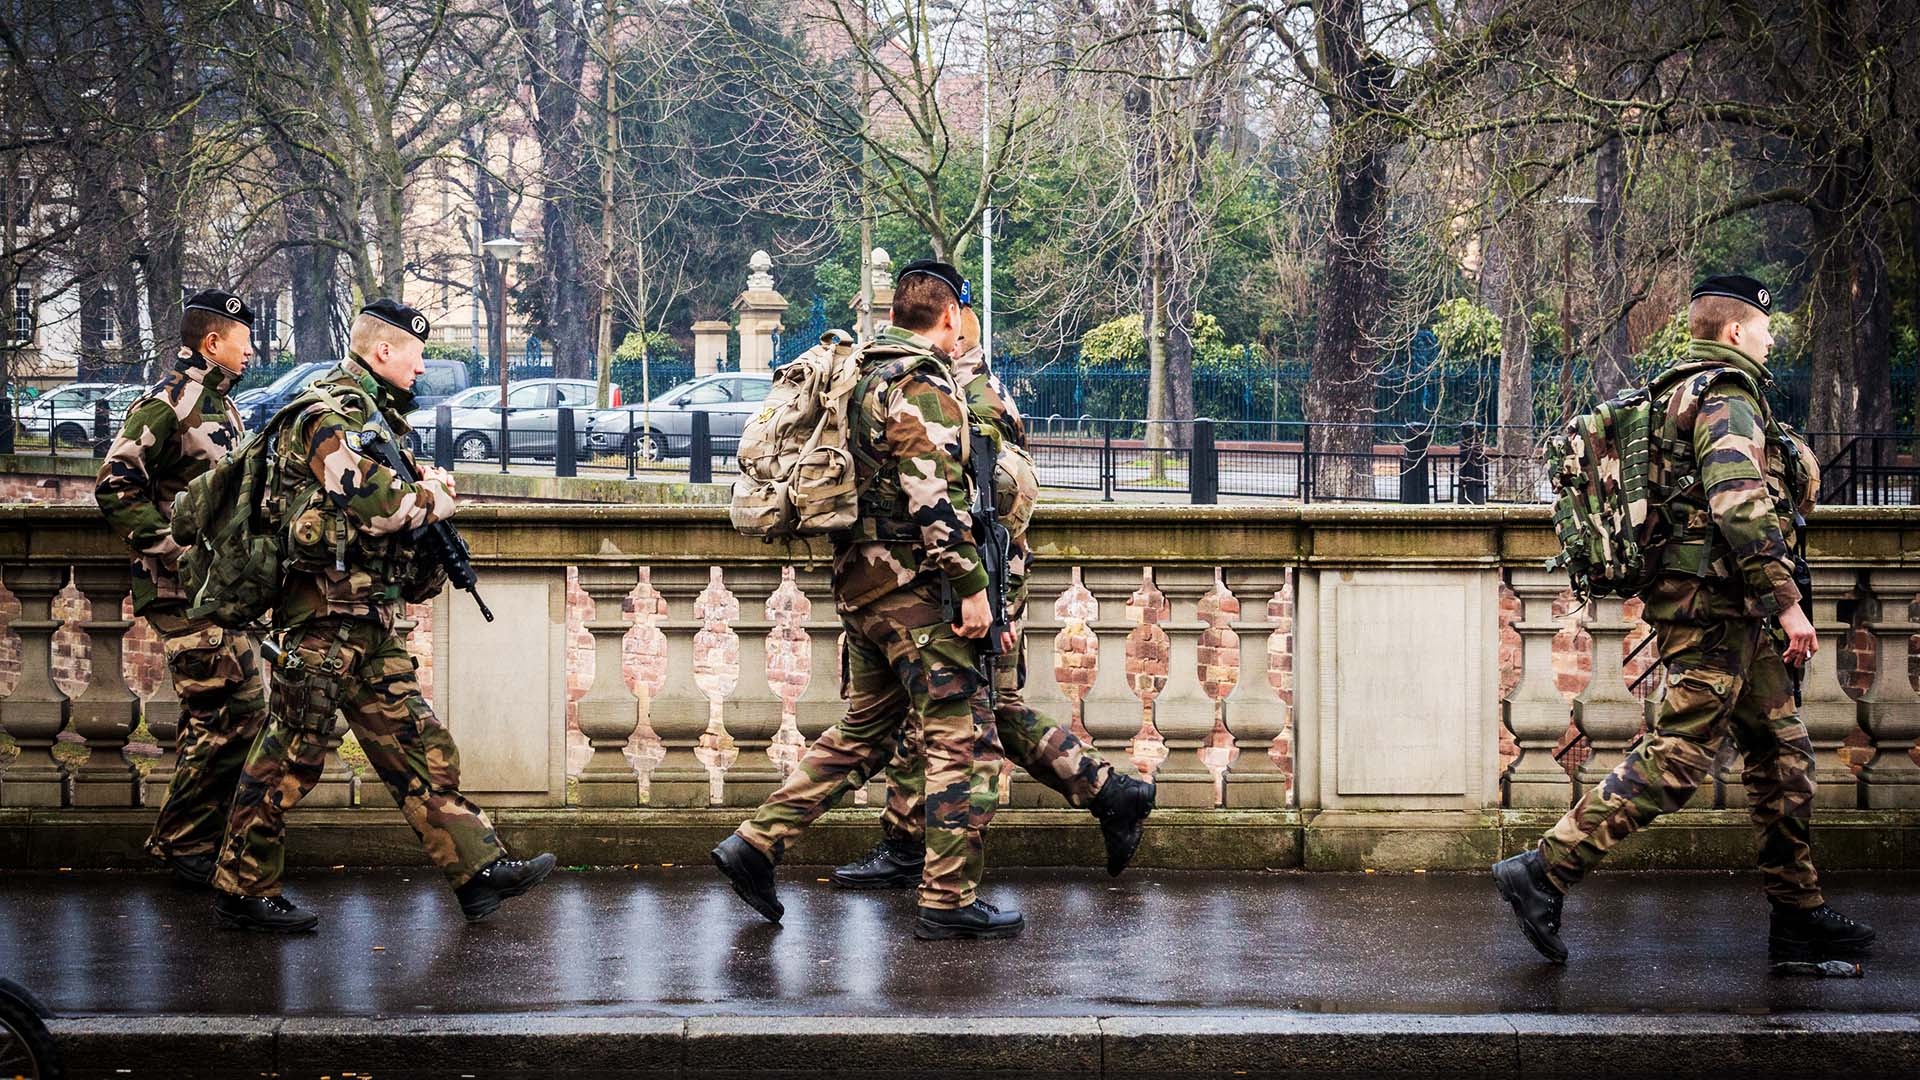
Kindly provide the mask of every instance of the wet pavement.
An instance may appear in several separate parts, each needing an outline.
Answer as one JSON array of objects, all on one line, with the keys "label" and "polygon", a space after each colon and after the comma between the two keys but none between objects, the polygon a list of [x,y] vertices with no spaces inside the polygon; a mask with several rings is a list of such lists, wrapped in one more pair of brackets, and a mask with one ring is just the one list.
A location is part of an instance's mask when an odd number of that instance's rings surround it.
[{"label": "wet pavement", "polygon": [[1771,978],[1765,958],[1766,907],[1750,874],[1599,874],[1569,902],[1566,935],[1574,961],[1557,969],[1537,959],[1483,875],[1136,872],[1116,881],[1094,871],[995,871],[985,897],[1026,911],[1029,929],[1016,942],[928,944],[913,939],[910,893],[844,893],[823,884],[819,867],[784,869],[785,925],[769,926],[734,897],[709,866],[563,873],[478,926],[466,926],[442,881],[423,870],[348,870],[291,875],[288,894],[323,914],[319,932],[287,939],[218,929],[205,899],[153,873],[10,873],[0,880],[0,971],[32,986],[60,1015],[261,1014],[299,1017],[530,1013],[582,1016],[1168,1016],[1284,1011],[1355,1013],[1889,1013],[1913,1010],[1920,999],[1920,874],[1832,874],[1827,884],[1834,905],[1880,929],[1879,945],[1863,980]]}]

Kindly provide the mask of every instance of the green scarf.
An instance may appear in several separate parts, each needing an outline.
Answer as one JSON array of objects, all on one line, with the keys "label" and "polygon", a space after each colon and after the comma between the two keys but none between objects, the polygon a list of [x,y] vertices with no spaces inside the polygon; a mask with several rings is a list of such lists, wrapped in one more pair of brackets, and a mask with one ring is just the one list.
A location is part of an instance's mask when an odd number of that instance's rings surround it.
[{"label": "green scarf", "polygon": [[1712,361],[1734,367],[1751,377],[1762,388],[1772,385],[1773,378],[1763,363],[1738,349],[1720,342],[1696,338],[1691,338],[1688,347],[1688,359],[1696,361]]}]

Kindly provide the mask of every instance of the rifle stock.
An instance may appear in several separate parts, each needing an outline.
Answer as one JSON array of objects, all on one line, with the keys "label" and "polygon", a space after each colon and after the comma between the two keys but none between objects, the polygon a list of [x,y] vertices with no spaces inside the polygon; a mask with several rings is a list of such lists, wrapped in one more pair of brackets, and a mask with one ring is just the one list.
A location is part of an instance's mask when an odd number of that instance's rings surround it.
[{"label": "rifle stock", "polygon": [[997,704],[997,668],[1003,652],[1002,639],[1009,630],[1006,602],[1010,537],[1006,527],[998,520],[994,484],[997,447],[992,438],[981,431],[969,431],[969,460],[973,492],[971,516],[975,542],[988,576],[987,594],[991,612],[991,622],[981,650],[981,666],[990,705]]}]

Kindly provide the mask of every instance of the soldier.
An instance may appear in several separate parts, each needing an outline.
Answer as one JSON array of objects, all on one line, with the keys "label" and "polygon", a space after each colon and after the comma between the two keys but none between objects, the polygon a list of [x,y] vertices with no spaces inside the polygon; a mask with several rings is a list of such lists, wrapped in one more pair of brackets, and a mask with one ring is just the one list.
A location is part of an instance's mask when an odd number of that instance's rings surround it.
[{"label": "soldier", "polygon": [[[1154,807],[1154,786],[1116,771],[1098,750],[1077,738],[1067,726],[1041,717],[1025,704],[1020,693],[1026,678],[1023,635],[1016,628],[995,674],[997,696],[990,707],[984,694],[976,698],[975,708],[990,708],[1007,756],[1042,784],[1060,793],[1073,807],[1087,809],[1100,821],[1110,875],[1120,875],[1137,849],[1145,820]],[[999,512],[1010,533],[1007,607],[1016,624],[1025,617],[1027,579],[1033,558],[1025,527],[1038,491],[1031,467],[1009,447],[1026,448],[1024,425],[1018,410],[991,369],[980,345],[980,320],[969,305],[962,312],[962,330],[953,369],[975,423],[999,445],[1005,469],[997,470]],[[919,883],[925,856],[924,833],[925,778],[918,743],[903,738],[886,770],[887,798],[881,824],[883,837],[868,854],[833,871],[833,884],[848,889],[903,888]]]},{"label": "soldier", "polygon": [[1794,576],[1794,542],[1817,489],[1817,465],[1805,443],[1775,421],[1754,388],[1767,386],[1771,294],[1755,279],[1731,275],[1701,281],[1691,296],[1689,365],[1717,364],[1655,381],[1657,442],[1670,456],[1667,475],[1695,478],[1679,491],[1661,492],[1676,530],[1659,550],[1662,571],[1641,594],[1665,668],[1666,686],[1657,721],[1605,780],[1585,795],[1532,849],[1494,865],[1494,878],[1534,946],[1555,964],[1569,955],[1558,935],[1565,893],[1627,836],[1689,801],[1730,733],[1746,759],[1744,779],[1759,840],[1758,861],[1771,907],[1770,948],[1775,956],[1799,959],[1865,951],[1875,933],[1825,904],[1808,843],[1814,790],[1812,745],[1795,707],[1794,674],[1819,646]]},{"label": "soldier", "polygon": [[251,359],[253,314],[237,296],[216,290],[199,293],[185,302],[181,324],[181,345],[172,371],[132,405],[96,479],[96,500],[108,522],[134,550],[131,591],[134,609],[161,637],[167,666],[181,704],[175,772],[145,849],[184,882],[200,888],[209,887],[231,796],[249,748],[265,721],[266,697],[254,638],[187,615],[188,603],[176,572],[182,548],[171,534],[171,508],[176,495],[233,449],[243,434],[242,418],[227,396]]},{"label": "soldier", "polygon": [[903,730],[922,747],[926,762],[926,847],[915,934],[922,939],[1011,938],[1025,925],[1019,912],[999,910],[976,895],[984,867],[983,832],[997,805],[1000,748],[990,712],[977,712],[972,701],[982,690],[975,643],[991,626],[986,572],[967,528],[968,497],[963,466],[969,415],[948,367],[971,288],[951,265],[926,260],[903,267],[897,278],[892,325],[857,354],[861,377],[852,405],[851,438],[860,490],[859,518],[849,532],[836,535],[831,585],[844,630],[843,691],[848,700],[847,717],[821,735],[792,774],[711,856],[739,895],[771,922],[779,922],[784,910],[776,895],[774,867],[809,824],[886,765]]},{"label": "soldier", "polygon": [[458,749],[420,690],[414,661],[393,625],[400,604],[430,598],[445,584],[445,568],[415,556],[412,535],[420,528],[456,512],[454,477],[433,467],[422,468],[420,483],[407,483],[365,451],[369,437],[404,435],[429,327],[419,312],[384,297],[365,307],[350,327],[350,355],[303,395],[309,400],[272,434],[288,521],[287,579],[273,612],[277,648],[270,720],[251,749],[233,803],[215,878],[217,915],[232,926],[269,931],[308,931],[319,919],[280,896],[285,815],[318,780],[337,713],[344,712],[368,759],[434,862],[447,877],[469,922],[486,917],[503,901],[539,885],[555,864],[550,853],[525,862],[508,857],[485,813],[459,791]]}]

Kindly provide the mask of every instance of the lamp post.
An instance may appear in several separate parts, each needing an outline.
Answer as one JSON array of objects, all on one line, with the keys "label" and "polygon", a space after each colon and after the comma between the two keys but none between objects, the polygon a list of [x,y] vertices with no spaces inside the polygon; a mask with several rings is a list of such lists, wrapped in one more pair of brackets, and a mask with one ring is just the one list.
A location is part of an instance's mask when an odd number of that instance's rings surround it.
[{"label": "lamp post", "polygon": [[502,473],[507,471],[509,459],[507,440],[508,425],[507,410],[508,382],[506,303],[509,265],[516,260],[525,245],[510,234],[485,241],[481,246],[497,263],[499,274],[499,287],[494,322],[498,343],[498,370],[500,387],[501,433],[499,450]]}]

